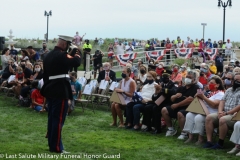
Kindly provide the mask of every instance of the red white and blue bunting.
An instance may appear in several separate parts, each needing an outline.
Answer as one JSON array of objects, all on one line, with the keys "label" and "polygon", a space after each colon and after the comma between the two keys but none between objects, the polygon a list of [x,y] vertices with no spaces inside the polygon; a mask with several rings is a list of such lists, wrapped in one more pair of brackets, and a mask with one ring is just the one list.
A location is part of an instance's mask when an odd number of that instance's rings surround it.
[{"label": "red white and blue bunting", "polygon": [[164,56],[166,52],[165,50],[161,50],[157,51],[151,51],[145,52],[146,56],[146,57],[148,60],[152,59],[157,60],[161,60]]},{"label": "red white and blue bunting", "polygon": [[210,60],[215,60],[215,59],[217,55],[218,49],[214,48],[210,49],[206,49],[205,52],[206,53],[207,53]]},{"label": "red white and blue bunting", "polygon": [[177,58],[181,58],[188,59],[191,57],[192,53],[192,48],[178,48],[174,50],[175,54],[176,54]]},{"label": "red white and blue bunting", "polygon": [[125,66],[129,60],[130,61],[131,61],[135,59],[137,55],[137,53],[133,53],[131,54],[119,54],[115,56],[117,60],[120,64],[121,66]]}]

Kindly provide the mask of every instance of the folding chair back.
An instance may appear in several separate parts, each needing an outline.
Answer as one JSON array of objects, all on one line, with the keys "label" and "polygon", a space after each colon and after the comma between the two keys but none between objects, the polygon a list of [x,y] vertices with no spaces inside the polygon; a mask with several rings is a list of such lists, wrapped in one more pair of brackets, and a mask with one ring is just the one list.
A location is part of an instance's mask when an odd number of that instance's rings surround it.
[{"label": "folding chair back", "polygon": [[116,82],[112,82],[109,88],[109,90],[114,91],[114,89],[119,87],[120,83]]},{"label": "folding chair back", "polygon": [[80,77],[76,80],[82,85],[82,90],[84,90],[84,88],[87,83],[87,82],[86,78],[82,77]]}]

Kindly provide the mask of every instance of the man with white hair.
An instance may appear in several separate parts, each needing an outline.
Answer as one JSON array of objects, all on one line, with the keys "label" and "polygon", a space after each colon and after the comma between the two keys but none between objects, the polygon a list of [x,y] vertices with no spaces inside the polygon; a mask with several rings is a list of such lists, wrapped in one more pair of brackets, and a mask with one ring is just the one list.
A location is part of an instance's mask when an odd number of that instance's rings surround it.
[{"label": "man with white hair", "polygon": [[112,81],[116,81],[116,73],[114,71],[110,70],[111,68],[111,67],[110,63],[107,62],[103,64],[103,71],[99,72],[98,78],[97,80],[99,84],[101,81],[101,80],[105,80],[110,82],[111,83]]}]

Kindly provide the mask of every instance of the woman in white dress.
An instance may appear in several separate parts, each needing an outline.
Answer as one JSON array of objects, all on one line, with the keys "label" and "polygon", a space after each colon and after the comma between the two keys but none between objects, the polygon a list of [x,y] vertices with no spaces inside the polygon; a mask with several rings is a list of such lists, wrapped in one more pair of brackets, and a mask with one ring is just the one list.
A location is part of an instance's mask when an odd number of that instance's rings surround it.
[{"label": "woman in white dress", "polygon": [[[124,67],[122,73],[122,78],[123,78],[121,82],[120,83],[120,88],[116,88],[115,90],[117,93],[121,93],[124,99],[125,99],[125,103],[127,104],[130,102],[133,95],[136,89],[136,85],[134,80],[131,78],[130,77],[131,73],[131,69],[126,67]],[[113,123],[109,125],[112,126],[116,126],[117,124],[117,116],[119,117],[120,123],[118,127],[121,128],[125,127],[124,124],[122,110],[125,110],[126,106],[126,105],[119,104],[115,102],[113,102],[111,106],[111,111],[112,113]]]}]

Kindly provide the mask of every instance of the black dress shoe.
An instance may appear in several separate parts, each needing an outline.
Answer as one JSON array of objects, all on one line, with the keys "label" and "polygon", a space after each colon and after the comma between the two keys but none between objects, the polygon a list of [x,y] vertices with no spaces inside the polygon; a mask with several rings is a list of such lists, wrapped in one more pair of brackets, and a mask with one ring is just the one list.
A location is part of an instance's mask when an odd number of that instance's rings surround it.
[{"label": "black dress shoe", "polygon": [[146,128],[141,131],[145,132],[149,132],[153,130],[152,129],[147,127],[148,128]]},{"label": "black dress shoe", "polygon": [[161,130],[154,130],[154,131],[150,133],[154,134],[160,134],[161,132]]},{"label": "black dress shoe", "polygon": [[134,131],[138,131],[142,129],[140,127],[136,128],[133,127],[132,130]]},{"label": "black dress shoe", "polygon": [[128,129],[132,129],[134,127],[132,126],[127,126],[124,128]]}]

